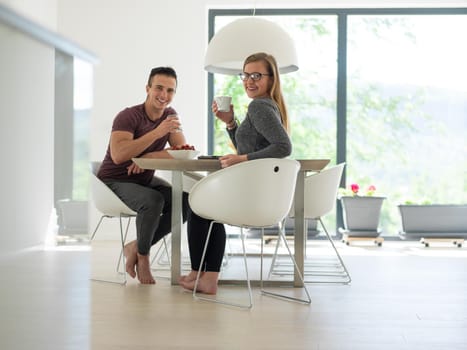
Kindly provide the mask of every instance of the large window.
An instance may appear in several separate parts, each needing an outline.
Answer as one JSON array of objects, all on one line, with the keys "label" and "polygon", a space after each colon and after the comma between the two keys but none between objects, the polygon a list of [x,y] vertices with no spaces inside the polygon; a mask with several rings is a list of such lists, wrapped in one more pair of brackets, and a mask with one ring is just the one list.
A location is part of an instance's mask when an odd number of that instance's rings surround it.
[{"label": "large window", "polygon": [[[292,121],[293,158],[331,158],[333,163],[346,161],[346,184],[375,185],[379,194],[386,196],[381,223],[384,236],[397,236],[400,224],[397,205],[406,201],[440,203],[467,203],[467,148],[465,138],[467,131],[467,69],[464,63],[467,59],[467,51],[460,38],[467,32],[467,9],[438,10],[383,9],[373,10],[262,10],[260,14],[284,27],[296,40],[300,67],[299,71],[282,76],[283,88]],[[238,78],[215,74],[210,89],[210,100],[214,94],[232,94],[236,113],[241,119],[249,102]],[[214,122],[211,132],[212,149],[215,154],[231,152],[224,126]],[[214,32],[239,17],[238,11],[212,10],[210,14],[214,19]],[[344,79],[338,76],[337,71],[346,73]],[[336,216],[327,220],[336,222]],[[338,81],[348,82],[338,85]]]},{"label": "large window", "polygon": [[416,203],[467,203],[467,141],[467,86],[465,82],[467,78],[467,48],[461,42],[454,39],[467,31],[467,16],[400,15],[396,16],[350,16],[348,22],[348,65],[347,146],[348,180],[365,184],[373,184],[387,197],[381,221],[387,234],[397,233],[399,222],[398,204],[408,201]]}]

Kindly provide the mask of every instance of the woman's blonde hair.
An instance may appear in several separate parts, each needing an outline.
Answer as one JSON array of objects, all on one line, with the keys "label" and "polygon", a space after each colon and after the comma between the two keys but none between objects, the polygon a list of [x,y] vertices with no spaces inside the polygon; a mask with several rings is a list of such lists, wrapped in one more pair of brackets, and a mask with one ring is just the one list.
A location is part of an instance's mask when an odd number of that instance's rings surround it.
[{"label": "woman's blonde hair", "polygon": [[275,101],[279,109],[281,117],[281,121],[285,129],[289,132],[289,125],[288,114],[284,99],[282,94],[281,87],[279,71],[277,63],[275,58],[271,55],[263,52],[259,52],[251,55],[246,58],[244,62],[243,67],[244,69],[246,64],[259,61],[262,61],[266,63],[266,67],[268,71],[268,74],[271,74],[273,81],[271,88],[269,92],[270,97]]}]

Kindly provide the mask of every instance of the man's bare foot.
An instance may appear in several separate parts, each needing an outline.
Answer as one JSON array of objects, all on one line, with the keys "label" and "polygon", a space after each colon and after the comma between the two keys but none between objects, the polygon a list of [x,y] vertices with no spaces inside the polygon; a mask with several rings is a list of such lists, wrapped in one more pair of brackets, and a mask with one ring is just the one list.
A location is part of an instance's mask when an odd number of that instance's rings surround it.
[{"label": "man's bare foot", "polygon": [[[205,272],[198,282],[197,288],[197,292],[213,295],[217,293],[218,284],[218,278],[219,272]],[[194,290],[195,287],[196,277],[195,280],[184,282],[186,281],[181,281],[180,284],[183,287],[189,290]]]},{"label": "man's bare foot", "polygon": [[136,240],[135,240],[128,243],[124,246],[124,250],[123,252],[125,256],[126,260],[125,268],[127,273],[133,278],[137,277],[136,276],[136,272],[135,269],[137,262],[137,244]]},{"label": "man's bare foot", "polygon": [[140,283],[145,284],[154,284],[156,283],[154,278],[151,273],[150,265],[150,261],[149,254],[147,255],[142,255],[138,253],[137,252],[137,257],[136,272]]},{"label": "man's bare foot", "polygon": [[[179,279],[179,284],[184,283],[190,282],[196,280],[198,272],[199,271],[192,270],[188,275],[182,276]],[[201,272],[201,276],[205,275],[204,274],[204,272]]]}]

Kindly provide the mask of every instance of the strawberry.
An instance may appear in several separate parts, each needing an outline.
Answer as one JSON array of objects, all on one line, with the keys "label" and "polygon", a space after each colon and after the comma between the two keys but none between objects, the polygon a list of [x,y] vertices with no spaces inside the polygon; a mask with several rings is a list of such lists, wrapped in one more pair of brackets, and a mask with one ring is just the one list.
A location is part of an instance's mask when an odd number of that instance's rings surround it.
[{"label": "strawberry", "polygon": [[178,145],[173,147],[174,150],[195,150],[195,147],[191,145],[187,144],[182,144],[184,145]]}]

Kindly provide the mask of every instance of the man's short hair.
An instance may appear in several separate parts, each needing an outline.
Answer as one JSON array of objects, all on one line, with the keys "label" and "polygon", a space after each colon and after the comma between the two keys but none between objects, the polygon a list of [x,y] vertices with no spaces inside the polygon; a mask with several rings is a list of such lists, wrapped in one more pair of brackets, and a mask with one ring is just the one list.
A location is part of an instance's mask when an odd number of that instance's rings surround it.
[{"label": "man's short hair", "polygon": [[177,75],[174,69],[170,67],[156,67],[151,70],[148,80],[148,86],[151,86],[153,76],[158,75],[165,75],[171,77],[173,77],[176,81],[177,85],[178,84],[177,77]]}]

